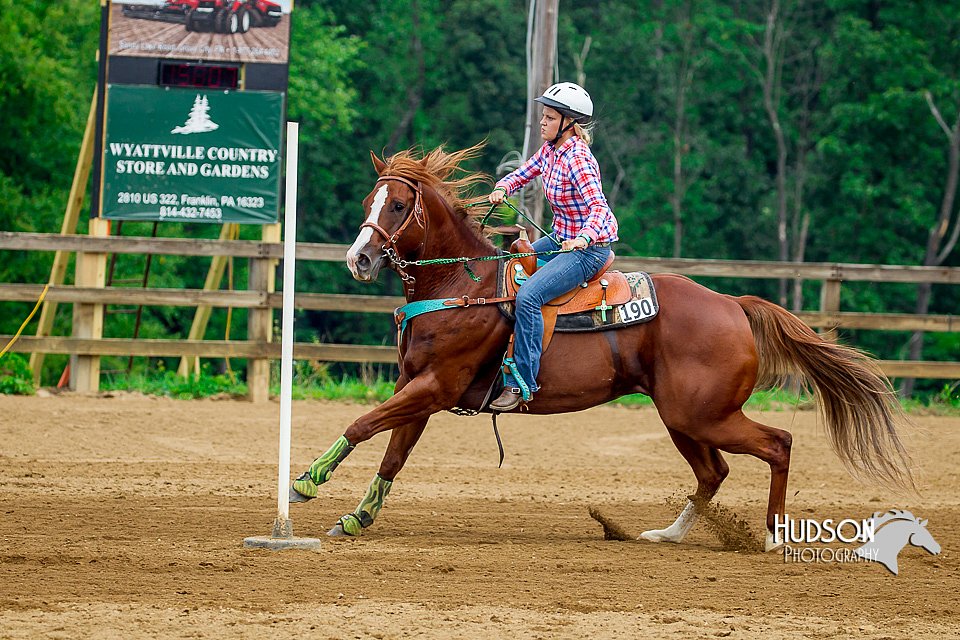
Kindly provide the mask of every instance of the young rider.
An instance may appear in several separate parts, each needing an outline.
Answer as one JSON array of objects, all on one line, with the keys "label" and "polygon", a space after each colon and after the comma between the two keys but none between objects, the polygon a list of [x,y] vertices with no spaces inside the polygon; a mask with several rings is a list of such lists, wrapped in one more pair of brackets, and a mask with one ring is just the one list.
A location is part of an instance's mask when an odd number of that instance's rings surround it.
[{"label": "young rider", "polygon": [[593,276],[602,268],[611,252],[610,243],[617,240],[618,225],[602,191],[599,167],[589,147],[590,135],[583,127],[593,115],[593,103],[588,93],[575,83],[563,82],[550,87],[536,101],[543,105],[540,134],[545,144],[518,169],[498,181],[488,200],[496,205],[537,176],[541,176],[545,195],[553,214],[554,233],[533,242],[534,251],[541,252],[562,249],[570,252],[539,256],[546,261],[518,290],[515,314],[514,359],[518,376],[508,376],[508,383],[503,393],[489,405],[496,411],[511,411],[539,389],[536,379],[539,371],[543,332],[542,306],[547,302],[573,289]]}]

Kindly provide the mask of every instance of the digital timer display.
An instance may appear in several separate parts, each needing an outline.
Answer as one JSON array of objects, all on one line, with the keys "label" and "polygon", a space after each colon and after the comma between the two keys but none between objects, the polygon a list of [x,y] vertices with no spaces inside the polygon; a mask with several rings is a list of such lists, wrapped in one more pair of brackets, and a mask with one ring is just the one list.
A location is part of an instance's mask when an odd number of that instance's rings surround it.
[{"label": "digital timer display", "polygon": [[191,87],[217,89],[239,89],[240,70],[238,66],[172,62],[162,61],[160,69],[160,86]]}]

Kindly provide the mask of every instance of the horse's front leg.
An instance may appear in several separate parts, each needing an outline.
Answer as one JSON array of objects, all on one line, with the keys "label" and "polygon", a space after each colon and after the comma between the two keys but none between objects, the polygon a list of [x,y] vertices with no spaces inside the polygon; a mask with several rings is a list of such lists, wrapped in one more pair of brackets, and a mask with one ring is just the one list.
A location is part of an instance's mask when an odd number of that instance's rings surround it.
[{"label": "horse's front leg", "polygon": [[[317,496],[318,487],[329,480],[333,472],[358,444],[367,440],[379,432],[409,425],[420,425],[419,430],[411,442],[415,443],[429,416],[444,408],[444,403],[448,394],[443,394],[436,384],[436,377],[428,374],[416,378],[407,383],[392,397],[368,413],[357,419],[335,443],[292,483],[290,494],[290,502],[304,502]],[[451,395],[450,407],[456,401],[458,390],[454,389]]]},{"label": "horse's front leg", "polygon": [[396,477],[422,434],[427,423],[427,418],[415,423],[409,424],[393,430],[378,473],[373,478],[364,497],[353,512],[342,516],[334,527],[327,533],[331,536],[359,536],[362,530],[371,526],[379,513]]}]

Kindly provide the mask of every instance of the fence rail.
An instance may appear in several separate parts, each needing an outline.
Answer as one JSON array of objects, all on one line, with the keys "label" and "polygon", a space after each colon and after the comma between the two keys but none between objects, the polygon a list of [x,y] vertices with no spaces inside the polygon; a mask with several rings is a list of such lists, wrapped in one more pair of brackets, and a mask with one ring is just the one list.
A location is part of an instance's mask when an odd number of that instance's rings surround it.
[{"label": "fence rail", "polygon": [[[111,287],[97,288],[62,285],[49,287],[46,299],[57,302],[118,305],[181,306],[192,307],[203,305],[220,308],[248,308],[279,309],[282,305],[282,294],[250,291],[213,291],[197,289],[137,289],[126,287]],[[948,315],[927,315],[848,312],[825,313],[819,312],[798,312],[798,316],[809,326],[817,328],[839,328],[881,330],[946,332],[960,332],[960,316]],[[319,294],[297,293],[295,307],[300,310],[375,313],[390,313],[405,302],[403,297],[350,294]],[[37,300],[43,289],[42,285],[0,284],[0,300],[28,302]]]},{"label": "fence rail", "polygon": [[[895,265],[725,260],[618,256],[615,265],[621,270],[643,270],[651,273],[670,272],[693,276],[769,279],[837,280],[898,283],[960,284],[960,268]],[[246,258],[282,259],[282,244],[256,241],[199,239],[120,237],[95,237],[80,235],[0,232],[0,250],[56,251],[193,256],[228,256]],[[296,260],[344,262],[348,245],[324,243],[297,243]]]},{"label": "fence rail", "polygon": [[[217,358],[262,358],[275,360],[280,358],[280,345],[276,343],[262,343],[250,341],[138,339],[134,340],[111,338],[89,339],[23,336],[17,343],[17,351],[94,356],[128,356],[159,357],[163,356]],[[294,358],[324,361],[363,363],[396,363],[398,350],[390,346],[300,343],[294,343]],[[960,362],[947,362],[879,360],[879,365],[887,377],[918,377],[960,379]],[[0,335],[0,341],[7,341],[12,337]]]},{"label": "fence rail", "polygon": [[[201,308],[228,307],[255,310],[259,318],[256,331],[249,332],[262,338],[237,341],[197,340],[132,340],[95,337],[75,331],[73,337],[22,336],[12,350],[36,353],[63,353],[95,359],[101,356],[170,356],[216,358],[245,358],[260,362],[279,358],[279,346],[263,336],[263,311],[269,315],[282,306],[282,294],[274,292],[272,280],[262,274],[283,255],[280,242],[72,235],[0,232],[0,250],[78,252],[78,256],[95,255],[102,261],[105,254],[138,254],[249,258],[259,274],[254,290],[146,289],[102,286],[89,272],[81,279],[79,258],[77,281],[83,286],[51,285],[45,299],[51,303],[73,303],[75,320],[86,312],[96,327],[98,312],[102,329],[102,305],[184,306]],[[618,257],[614,265],[623,271],[641,270],[653,273],[670,272],[693,276],[759,279],[802,279],[822,282],[820,310],[797,313],[808,326],[824,329],[846,328],[866,330],[960,332],[960,316],[839,312],[840,290],[843,282],[960,284],[960,268],[832,263],[807,263]],[[402,297],[314,293],[297,293],[295,307],[306,310],[388,313],[404,302]],[[389,346],[296,343],[293,353],[296,358],[346,362],[395,363],[396,348]],[[885,360],[879,364],[889,377],[960,378],[960,362],[898,361]],[[338,244],[298,243],[297,260],[343,262],[348,246]],[[35,302],[42,290],[42,285],[0,283],[0,301]],[[0,336],[3,345],[10,337]]]},{"label": "fence rail", "polygon": [[[82,339],[78,338],[22,336],[17,343],[18,351],[96,356],[142,356],[147,357],[178,356],[214,358],[280,359],[280,344],[238,340],[229,340],[120,339],[116,338]],[[294,358],[344,362],[396,363],[397,359],[397,348],[390,346],[294,343]],[[12,336],[0,336],[0,340],[9,340]]]}]

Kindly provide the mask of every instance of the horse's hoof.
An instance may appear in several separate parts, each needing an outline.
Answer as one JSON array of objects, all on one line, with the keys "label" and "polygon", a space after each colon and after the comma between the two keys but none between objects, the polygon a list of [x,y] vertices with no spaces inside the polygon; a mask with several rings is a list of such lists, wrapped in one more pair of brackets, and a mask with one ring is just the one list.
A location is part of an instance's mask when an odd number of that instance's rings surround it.
[{"label": "horse's hoof", "polygon": [[305,496],[298,492],[291,486],[289,490],[289,495],[288,499],[290,503],[299,503],[306,502],[314,498]]},{"label": "horse's hoof", "polygon": [[348,514],[341,517],[338,522],[327,534],[329,537],[357,537],[361,535],[362,531],[362,525],[360,519],[354,514]]},{"label": "horse's hoof", "polygon": [[308,472],[304,472],[301,476],[296,479],[292,484],[289,491],[289,501],[292,503],[299,503],[309,501],[317,496],[317,486],[313,481]]},{"label": "horse's hoof", "polygon": [[780,549],[784,546],[784,542],[774,537],[773,533],[767,531],[766,536],[764,548],[764,552],[770,552],[775,551]]},{"label": "horse's hoof", "polygon": [[682,541],[682,538],[680,538],[666,529],[664,530],[650,530],[641,533],[638,539],[642,539],[648,541],[657,543],[662,542],[678,543]]}]

